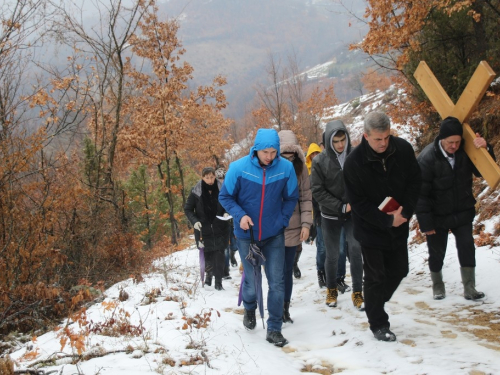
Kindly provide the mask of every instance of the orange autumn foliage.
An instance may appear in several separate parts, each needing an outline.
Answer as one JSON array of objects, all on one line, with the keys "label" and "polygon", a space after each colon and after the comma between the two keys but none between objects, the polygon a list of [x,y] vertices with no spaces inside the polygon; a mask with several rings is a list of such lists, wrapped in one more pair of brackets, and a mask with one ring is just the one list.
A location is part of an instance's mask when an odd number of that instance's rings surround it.
[{"label": "orange autumn foliage", "polygon": [[388,89],[392,83],[391,80],[388,76],[382,74],[371,68],[369,68],[363,75],[361,78],[361,81],[366,91],[371,92],[378,90],[384,91]]}]

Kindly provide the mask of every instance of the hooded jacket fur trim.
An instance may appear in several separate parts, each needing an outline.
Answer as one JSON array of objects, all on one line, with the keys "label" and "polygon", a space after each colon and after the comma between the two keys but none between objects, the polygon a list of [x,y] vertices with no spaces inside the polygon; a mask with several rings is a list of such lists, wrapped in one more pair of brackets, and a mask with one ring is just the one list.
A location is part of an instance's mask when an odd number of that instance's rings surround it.
[{"label": "hooded jacket fur trim", "polygon": [[[306,168],[302,168],[302,172],[300,178],[298,178],[299,194],[299,200],[290,219],[289,225],[285,230],[285,246],[290,247],[299,245],[301,243],[300,238],[300,234],[303,227],[311,229],[312,221],[312,195],[310,187],[310,180]],[[305,158],[302,150],[294,133],[290,130],[283,130],[278,133],[280,140],[280,148],[282,153],[289,152],[295,152],[303,163],[305,163]]]}]

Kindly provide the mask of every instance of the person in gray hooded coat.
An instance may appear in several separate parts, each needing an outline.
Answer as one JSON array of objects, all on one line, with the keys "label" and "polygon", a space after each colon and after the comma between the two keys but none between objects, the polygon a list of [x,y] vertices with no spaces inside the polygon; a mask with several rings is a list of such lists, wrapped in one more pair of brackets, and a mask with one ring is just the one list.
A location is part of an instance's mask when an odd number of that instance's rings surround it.
[{"label": "person in gray hooded coat", "polygon": [[337,274],[341,232],[343,227],[346,235],[353,285],[352,301],[355,307],[361,311],[365,308],[362,292],[363,265],[360,245],[353,235],[353,225],[351,217],[351,208],[348,201],[344,181],[343,168],[345,159],[351,151],[351,145],[349,135],[345,126],[342,121],[337,120],[327,123],[324,136],[325,144],[325,150],[313,159],[311,178],[313,196],[320,206],[323,234],[326,251],[325,271],[327,291],[326,304],[334,308],[337,304],[338,291],[337,282]]},{"label": "person in gray hooded coat", "polygon": [[280,146],[281,156],[292,162],[297,178],[299,190],[299,200],[290,219],[289,225],[285,230],[285,268],[284,273],[285,289],[283,319],[283,323],[294,323],[290,316],[289,309],[293,287],[293,279],[292,274],[302,251],[302,242],[308,239],[310,230],[312,223],[312,196],[310,188],[310,181],[305,162],[305,156],[293,131],[289,130],[282,130],[278,133],[280,140]]}]

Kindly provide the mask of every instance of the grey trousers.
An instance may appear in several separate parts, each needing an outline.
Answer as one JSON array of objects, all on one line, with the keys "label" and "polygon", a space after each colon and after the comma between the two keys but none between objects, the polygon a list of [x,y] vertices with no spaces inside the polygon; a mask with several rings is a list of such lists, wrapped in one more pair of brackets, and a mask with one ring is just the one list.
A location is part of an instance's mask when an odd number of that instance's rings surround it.
[{"label": "grey trousers", "polygon": [[346,221],[342,220],[329,219],[322,216],[322,229],[326,255],[325,266],[326,284],[327,288],[332,289],[337,287],[337,275],[338,261],[340,249],[340,237],[342,228],[344,228],[346,237],[348,258],[350,263],[351,276],[353,285],[353,292],[362,292],[363,265],[361,247],[359,243],[353,236],[353,226],[352,219],[349,217]]}]

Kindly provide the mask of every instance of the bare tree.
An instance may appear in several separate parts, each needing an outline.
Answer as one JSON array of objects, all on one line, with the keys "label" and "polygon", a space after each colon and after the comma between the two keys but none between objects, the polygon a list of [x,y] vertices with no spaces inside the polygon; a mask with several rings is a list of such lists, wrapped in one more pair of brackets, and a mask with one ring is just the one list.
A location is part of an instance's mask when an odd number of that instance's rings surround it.
[{"label": "bare tree", "polygon": [[[287,77],[286,72],[281,69],[281,61],[276,59],[272,54],[269,54],[269,64],[266,69],[269,82],[266,86],[260,84],[257,89],[257,95],[262,108],[267,112],[263,115],[256,115],[262,119],[269,118],[275,126],[276,125],[280,131],[281,130],[286,128],[286,121],[287,115],[285,87]],[[268,126],[272,124],[258,124],[261,126],[267,125]]]},{"label": "bare tree", "polygon": [[326,85],[317,82],[308,84],[306,75],[300,71],[296,54],[290,54],[288,58],[288,65],[284,67],[277,63],[271,54],[267,70],[269,79],[272,83],[269,87],[260,86],[257,90],[258,108],[252,112],[257,126],[260,127],[272,125],[276,125],[278,130],[287,129],[294,131],[300,143],[305,148],[309,142],[318,142],[320,130],[319,126],[327,108],[337,104],[332,82]]},{"label": "bare tree", "polygon": [[292,115],[290,118],[290,127],[294,128],[298,118],[292,114],[297,114],[300,110],[299,108],[305,97],[305,89],[304,87],[307,79],[306,75],[301,73],[297,56],[295,50],[287,57],[288,65],[284,72],[288,77],[286,81],[287,105]]},{"label": "bare tree", "polygon": [[26,116],[29,91],[22,91],[25,86],[28,67],[32,62],[32,54],[33,46],[37,44],[42,36],[40,26],[45,21],[44,7],[46,0],[20,0],[16,2],[5,2],[0,9],[0,128],[1,126],[0,136],[6,139],[7,133],[17,130],[26,123]]},{"label": "bare tree", "polygon": [[[61,1],[55,5],[58,17],[52,28],[54,35],[62,42],[81,51],[91,58],[94,75],[94,89],[91,106],[93,110],[92,131],[97,150],[96,155],[106,164],[104,183],[106,194],[99,196],[104,200],[109,201],[118,209],[121,194],[115,191],[114,170],[117,146],[118,134],[124,123],[123,107],[127,97],[126,76],[132,56],[126,51],[129,46],[129,40],[136,31],[143,16],[153,1],[145,1],[137,0],[127,7],[122,0],[96,0],[93,4],[99,15],[97,20],[86,18],[83,6],[79,1]],[[98,22],[94,25],[87,26],[93,22]]]},{"label": "bare tree", "polygon": [[364,86],[362,80],[362,74],[358,72],[358,73],[351,74],[346,80],[346,82],[350,89],[351,89],[357,94],[360,96],[364,95],[363,90]]}]

